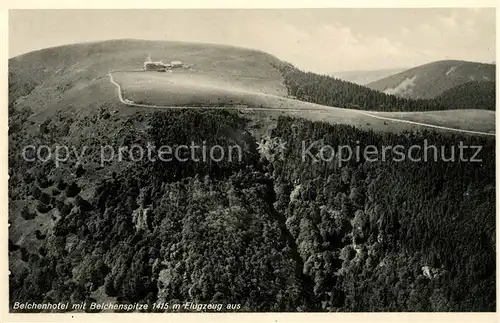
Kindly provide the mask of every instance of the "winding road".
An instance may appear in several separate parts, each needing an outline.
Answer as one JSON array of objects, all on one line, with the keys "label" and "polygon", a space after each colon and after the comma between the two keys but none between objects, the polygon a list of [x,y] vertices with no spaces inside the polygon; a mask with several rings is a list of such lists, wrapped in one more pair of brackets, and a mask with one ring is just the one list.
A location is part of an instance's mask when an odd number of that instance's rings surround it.
[{"label": "winding road", "polygon": [[[232,109],[238,110],[242,108],[232,107],[223,107],[201,106],[197,107],[191,106],[162,106],[142,104],[132,102],[123,98],[121,86],[115,81],[111,71],[106,75],[108,75],[110,82],[116,86],[118,98],[121,103],[133,107],[140,107],[158,109],[208,109],[206,108],[223,110]],[[411,124],[426,127],[450,131],[489,136],[496,136],[496,134],[492,133],[468,130],[447,127],[400,119],[378,116],[378,115],[360,110],[350,110],[362,115],[381,120],[395,122]],[[340,109],[333,107],[323,106],[320,108],[303,109],[281,108],[261,108],[255,107],[246,109],[262,111],[280,111],[293,112],[314,111],[324,111],[330,109]]]},{"label": "winding road", "polygon": [[[141,107],[157,109],[208,109],[231,110],[239,110],[242,109],[237,107],[205,106],[161,106],[155,105],[141,104],[133,102],[123,99],[121,87],[114,79],[111,72],[108,74],[110,82],[117,87],[117,93],[119,101],[123,104],[133,107]],[[266,111],[277,111],[296,112],[300,112],[305,110],[316,111],[325,111],[325,108],[307,109],[275,108],[265,108],[254,107],[250,108],[244,108],[249,110]]]},{"label": "winding road", "polygon": [[357,112],[364,115],[372,117],[377,119],[390,121],[404,123],[412,124],[422,126],[439,129],[444,130],[459,132],[474,134],[479,135],[496,136],[496,134],[492,133],[476,131],[460,129],[441,126],[434,125],[418,122],[401,119],[390,118],[386,117],[378,116],[370,113],[362,112],[364,111],[354,110]]}]

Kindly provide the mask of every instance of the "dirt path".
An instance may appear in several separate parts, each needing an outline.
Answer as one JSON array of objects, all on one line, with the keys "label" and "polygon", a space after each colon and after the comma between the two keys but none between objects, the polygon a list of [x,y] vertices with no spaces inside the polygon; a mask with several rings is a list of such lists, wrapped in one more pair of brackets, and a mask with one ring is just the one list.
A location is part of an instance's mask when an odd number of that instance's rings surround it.
[{"label": "dirt path", "polygon": [[[140,107],[160,109],[210,109],[233,110],[239,110],[243,108],[235,107],[224,107],[202,106],[163,106],[143,104],[133,103],[123,99],[121,87],[114,79],[111,72],[108,75],[111,83],[117,87],[117,92],[120,102],[128,106],[136,107]],[[270,111],[284,111],[291,112],[312,111],[325,111],[325,108],[300,109],[264,108],[252,107],[250,108],[244,108],[247,110]]]},{"label": "dirt path", "polygon": [[434,125],[418,122],[401,119],[397,119],[393,118],[379,116],[369,113],[362,111],[357,111],[358,113],[378,119],[383,120],[405,123],[423,126],[427,127],[440,129],[444,130],[460,132],[480,135],[495,136],[495,133],[490,133],[477,131],[467,130],[460,129],[447,127]]},{"label": "dirt path", "polygon": [[[116,86],[119,100],[122,104],[133,107],[139,107],[159,109],[206,109],[239,110],[242,108],[232,107],[216,107],[208,106],[204,107],[202,106],[198,107],[180,106],[162,106],[134,103],[123,99],[121,86],[115,81],[111,71],[106,75],[108,75],[110,82]],[[484,132],[459,129],[441,126],[406,120],[379,116],[362,110],[350,110],[350,111],[381,120],[395,122],[411,124],[421,126],[438,129],[473,134],[478,135],[495,136],[497,134]],[[244,108],[249,110],[266,111],[279,111],[292,112],[315,111],[324,111],[330,109],[340,109],[335,107],[322,106],[321,108],[302,109],[272,108]]]}]

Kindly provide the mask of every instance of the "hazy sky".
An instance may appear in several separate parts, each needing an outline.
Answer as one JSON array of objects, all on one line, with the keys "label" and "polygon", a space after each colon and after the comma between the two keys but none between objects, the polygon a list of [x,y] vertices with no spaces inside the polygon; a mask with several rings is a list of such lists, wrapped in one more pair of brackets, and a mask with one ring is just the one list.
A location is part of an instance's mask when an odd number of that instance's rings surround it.
[{"label": "hazy sky", "polygon": [[70,43],[122,38],[194,41],[226,44],[263,50],[304,69],[324,73],[340,71],[403,67],[408,67],[443,59],[459,59],[486,62],[493,62],[495,58],[495,9],[315,9],[261,10],[212,10],[11,10],[9,14],[9,57],[38,49]]}]

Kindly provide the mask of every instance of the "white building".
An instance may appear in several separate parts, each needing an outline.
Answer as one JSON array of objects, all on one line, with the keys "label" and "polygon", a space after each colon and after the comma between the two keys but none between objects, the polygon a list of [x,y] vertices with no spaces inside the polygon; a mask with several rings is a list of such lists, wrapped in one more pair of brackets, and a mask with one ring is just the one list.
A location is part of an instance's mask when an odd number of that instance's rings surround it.
[{"label": "white building", "polygon": [[176,67],[182,67],[183,65],[184,64],[180,61],[176,60],[170,62],[171,67],[175,68]]}]

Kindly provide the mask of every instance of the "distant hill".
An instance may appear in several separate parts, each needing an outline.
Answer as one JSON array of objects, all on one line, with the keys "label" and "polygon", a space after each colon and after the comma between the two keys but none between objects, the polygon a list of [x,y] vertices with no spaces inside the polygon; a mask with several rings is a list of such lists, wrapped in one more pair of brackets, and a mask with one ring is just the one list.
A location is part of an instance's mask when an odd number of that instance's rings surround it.
[{"label": "distant hill", "polygon": [[289,94],[301,100],[323,105],[352,109],[390,112],[407,111],[419,112],[426,111],[448,110],[457,109],[456,105],[449,101],[447,106],[442,106],[437,100],[431,99],[416,99],[404,98],[391,94],[384,93],[370,88],[324,75],[319,75],[314,73],[301,71],[290,64],[282,64],[281,69]]},{"label": "distant hill", "polygon": [[329,74],[333,77],[361,85],[365,85],[380,79],[399,73],[407,69],[405,68],[392,68],[390,69],[369,70],[359,71],[350,71],[336,72]]},{"label": "distant hill", "polygon": [[470,82],[495,81],[495,65],[482,63],[453,60],[446,60],[431,63],[415,67],[388,77],[366,84],[369,88],[398,96],[415,99],[422,99],[433,98],[456,86]]}]

